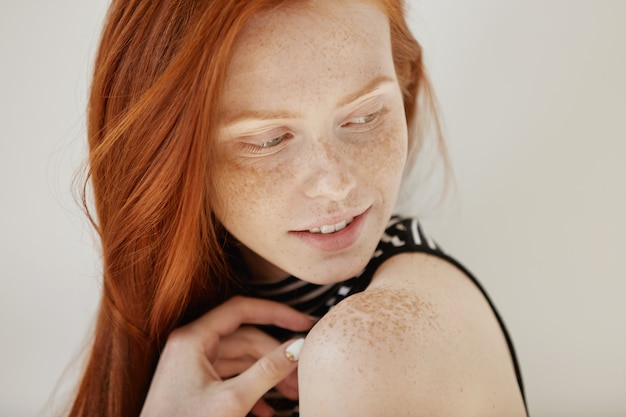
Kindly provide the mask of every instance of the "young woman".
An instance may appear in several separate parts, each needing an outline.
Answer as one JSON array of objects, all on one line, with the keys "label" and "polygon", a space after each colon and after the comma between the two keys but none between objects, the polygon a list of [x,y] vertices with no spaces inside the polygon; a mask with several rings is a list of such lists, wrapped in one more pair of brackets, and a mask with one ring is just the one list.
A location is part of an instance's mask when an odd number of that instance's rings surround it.
[{"label": "young woman", "polygon": [[[525,415],[521,381],[510,339],[491,304],[473,277],[423,234],[416,220],[392,217],[403,175],[420,143],[420,120],[428,116],[429,91],[418,45],[406,26],[401,0],[228,0],[159,2],[113,0],[97,57],[89,110],[90,177],[97,212],[93,220],[101,237],[104,269],[103,295],[92,351],[70,416],[196,416],[295,415],[310,416],[453,415]],[[293,338],[308,331],[316,320],[304,343]]]}]

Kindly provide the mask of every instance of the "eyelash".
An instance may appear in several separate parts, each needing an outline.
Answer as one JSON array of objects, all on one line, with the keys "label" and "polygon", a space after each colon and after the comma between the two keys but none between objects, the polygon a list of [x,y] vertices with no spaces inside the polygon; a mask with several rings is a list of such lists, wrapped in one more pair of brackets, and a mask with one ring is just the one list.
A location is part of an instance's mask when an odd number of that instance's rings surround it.
[{"label": "eyelash", "polygon": [[[341,125],[344,128],[352,127],[358,131],[362,129],[364,131],[369,130],[380,121],[381,116],[386,113],[386,109],[384,108],[364,116],[356,117]],[[277,147],[286,140],[293,138],[293,134],[289,133],[285,133],[270,140],[255,144],[248,143],[244,144],[245,150],[252,154],[262,154],[271,153],[273,148]]]},{"label": "eyelash", "polygon": [[382,116],[388,111],[384,108],[383,108],[375,112],[362,116],[351,119],[347,122],[342,125],[342,127],[350,128],[351,127],[359,132],[361,130],[366,131],[376,127],[381,120],[381,116]]},{"label": "eyelash", "polygon": [[292,138],[294,136],[290,133],[285,133],[268,141],[262,142],[258,144],[252,144],[250,143],[244,144],[246,151],[247,151],[253,154],[257,154],[270,153],[271,149],[278,146],[284,141]]},{"label": "eyelash", "polygon": [[290,138],[292,136],[289,132],[279,136],[268,141],[262,142],[261,144],[257,145],[262,148],[267,148],[279,145],[282,142],[286,139]]}]

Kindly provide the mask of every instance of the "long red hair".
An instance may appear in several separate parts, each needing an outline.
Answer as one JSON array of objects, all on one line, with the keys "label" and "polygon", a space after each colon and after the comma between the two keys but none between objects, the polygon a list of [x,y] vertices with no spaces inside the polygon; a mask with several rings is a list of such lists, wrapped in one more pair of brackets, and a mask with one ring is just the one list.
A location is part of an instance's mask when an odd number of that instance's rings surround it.
[{"label": "long red hair", "polygon": [[[70,413],[71,417],[86,416],[125,417],[139,415],[162,347],[171,331],[224,301],[236,291],[236,283],[227,258],[228,236],[212,214],[212,192],[216,183],[212,177],[212,142],[219,120],[217,109],[230,57],[239,34],[249,18],[263,8],[276,7],[293,0],[185,0],[171,1],[113,0],[108,13],[97,56],[88,110],[89,176],[95,208],[90,217],[99,234],[103,257],[103,290],[91,352]],[[390,19],[393,53],[410,130],[415,131],[420,93],[428,92],[420,48],[406,26],[402,0],[377,0]],[[419,137],[411,139],[411,148],[418,149]]]}]

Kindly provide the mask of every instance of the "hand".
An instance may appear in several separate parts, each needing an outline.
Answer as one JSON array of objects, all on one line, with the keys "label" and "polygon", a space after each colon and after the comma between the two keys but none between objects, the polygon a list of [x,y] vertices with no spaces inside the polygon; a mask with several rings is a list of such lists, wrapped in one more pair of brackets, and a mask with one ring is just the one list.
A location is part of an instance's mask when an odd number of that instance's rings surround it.
[{"label": "hand", "polygon": [[[312,325],[312,319],[282,304],[264,300],[240,297],[234,297],[191,323],[171,332],[160,358],[140,417],[181,416],[245,417],[265,392],[275,386],[296,369],[297,363],[286,358],[285,351],[293,341],[285,343],[263,356],[238,376],[223,381],[214,365],[220,352],[220,340],[234,333],[244,324],[255,324],[274,325],[298,332],[308,330]],[[255,411],[260,416],[272,416],[272,410],[262,403]]]},{"label": "hand", "polygon": [[[242,373],[256,363],[259,359],[280,347],[280,342],[273,337],[256,327],[243,325],[229,335],[221,338],[217,357],[213,364],[215,370],[221,379],[231,378]],[[285,378],[274,387],[285,397],[292,400],[298,400],[298,383],[297,370],[294,370]],[[268,415],[273,415],[273,411],[262,397],[254,406],[251,411],[254,416],[261,417]]]}]

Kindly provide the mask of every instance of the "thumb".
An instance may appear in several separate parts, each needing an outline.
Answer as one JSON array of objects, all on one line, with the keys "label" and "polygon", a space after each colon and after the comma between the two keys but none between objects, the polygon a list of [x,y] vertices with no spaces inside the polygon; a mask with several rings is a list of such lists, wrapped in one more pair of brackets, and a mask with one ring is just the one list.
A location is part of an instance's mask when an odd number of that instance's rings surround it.
[{"label": "thumb", "polygon": [[262,357],[248,369],[236,377],[228,381],[235,384],[240,399],[249,404],[251,408],[265,393],[285,378],[297,367],[297,363],[304,340],[304,338],[286,342],[268,354]]}]

